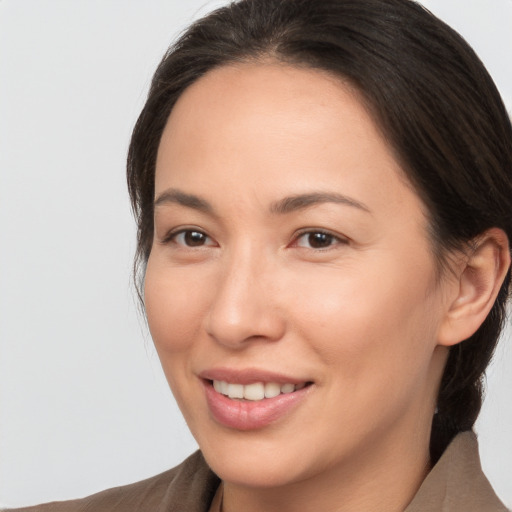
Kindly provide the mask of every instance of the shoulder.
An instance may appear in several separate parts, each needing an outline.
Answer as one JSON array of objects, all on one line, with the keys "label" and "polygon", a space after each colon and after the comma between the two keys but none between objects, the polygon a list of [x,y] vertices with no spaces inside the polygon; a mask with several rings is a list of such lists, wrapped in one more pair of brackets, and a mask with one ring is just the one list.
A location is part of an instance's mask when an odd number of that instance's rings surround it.
[{"label": "shoulder", "polygon": [[81,499],[49,503],[20,509],[4,510],[3,512],[134,512],[160,512],[185,511],[196,512],[203,511],[209,504],[219,483],[219,479],[214,474],[207,465],[201,453],[198,451],[174,468],[152,477],[135,483],[109,489]]}]

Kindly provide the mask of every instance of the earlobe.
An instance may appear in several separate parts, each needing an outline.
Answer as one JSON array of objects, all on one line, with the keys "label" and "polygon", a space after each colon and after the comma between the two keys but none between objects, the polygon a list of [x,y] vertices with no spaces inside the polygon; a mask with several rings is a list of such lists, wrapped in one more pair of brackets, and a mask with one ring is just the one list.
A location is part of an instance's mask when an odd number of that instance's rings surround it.
[{"label": "earlobe", "polygon": [[484,321],[493,306],[511,263],[511,258],[508,238],[502,229],[492,228],[476,238],[473,242],[469,253],[461,262],[459,270],[459,278],[455,284],[458,288],[454,298],[450,303],[445,317],[438,333],[438,345],[452,346],[472,336]]}]

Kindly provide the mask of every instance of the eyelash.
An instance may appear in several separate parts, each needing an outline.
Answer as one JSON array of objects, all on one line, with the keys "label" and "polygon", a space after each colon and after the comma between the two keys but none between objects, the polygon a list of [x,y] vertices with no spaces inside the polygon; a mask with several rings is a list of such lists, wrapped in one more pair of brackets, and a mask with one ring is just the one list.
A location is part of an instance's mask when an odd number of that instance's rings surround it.
[{"label": "eyelash", "polygon": [[[316,251],[324,252],[339,244],[344,245],[348,244],[348,240],[327,230],[308,228],[303,230],[296,234],[291,244],[292,247],[298,247]],[[205,241],[213,239],[201,230],[192,228],[183,228],[178,230],[170,232],[161,242],[163,244],[175,243],[175,244],[189,249],[209,247],[214,244],[201,243],[198,245],[189,245],[185,240],[177,241],[178,237],[190,235],[199,235]],[[319,236],[327,237],[328,245],[321,247],[315,247],[311,246],[311,239],[308,239],[308,246],[301,245],[300,240],[306,237]]]},{"label": "eyelash", "polygon": [[200,229],[190,228],[181,228],[181,229],[169,232],[161,242],[164,245],[171,243],[175,243],[175,244],[189,249],[193,249],[197,247],[204,247],[209,245],[204,244],[195,246],[193,245],[187,245],[184,241],[181,243],[176,240],[181,235],[185,236],[188,234],[196,234],[200,235],[206,239],[213,240],[209,236]]},{"label": "eyelash", "polygon": [[[345,238],[326,230],[310,228],[303,230],[297,234],[294,240],[292,245],[316,251],[326,251],[330,249],[339,244],[344,245],[348,244],[348,240]],[[311,247],[311,243],[308,247],[303,246],[299,244],[300,239],[304,237],[310,237],[313,235],[321,235],[329,238],[330,242],[328,246],[322,247]]]}]

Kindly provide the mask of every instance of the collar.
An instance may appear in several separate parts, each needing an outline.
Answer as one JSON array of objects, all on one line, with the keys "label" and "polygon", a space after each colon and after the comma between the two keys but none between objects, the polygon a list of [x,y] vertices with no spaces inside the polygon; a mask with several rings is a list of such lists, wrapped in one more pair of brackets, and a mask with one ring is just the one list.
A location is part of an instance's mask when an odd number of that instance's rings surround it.
[{"label": "collar", "polygon": [[482,471],[478,449],[477,437],[473,431],[466,431],[458,434],[449,445],[437,463],[426,477],[412,501],[404,512],[507,512],[506,508],[496,495],[489,482]]}]

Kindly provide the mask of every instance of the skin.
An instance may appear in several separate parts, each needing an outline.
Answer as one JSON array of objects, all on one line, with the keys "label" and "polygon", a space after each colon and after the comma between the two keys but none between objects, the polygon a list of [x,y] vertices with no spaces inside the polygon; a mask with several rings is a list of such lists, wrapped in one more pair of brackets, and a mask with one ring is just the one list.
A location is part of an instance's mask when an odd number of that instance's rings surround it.
[{"label": "skin", "polygon": [[[455,323],[446,319],[460,297],[460,272],[437,275],[423,205],[353,89],[322,72],[263,62],[224,67],[211,71],[187,89],[175,105],[162,137],[156,165],[154,240],[146,272],[145,301],[149,325],[166,377],[189,426],[211,467],[224,481],[224,511],[404,510],[429,470],[428,445],[435,398],[447,354],[446,346],[461,340],[447,328]],[[241,432],[218,423],[209,413],[200,372],[219,366],[238,369],[255,368],[282,373],[313,383],[297,408],[265,428]],[[275,204],[295,195],[335,192],[360,205],[322,201],[285,212],[276,212]],[[170,190],[192,195],[209,205],[208,209],[170,197]],[[311,247],[317,231],[327,232],[323,247]],[[192,246],[180,229],[203,233]]]}]

